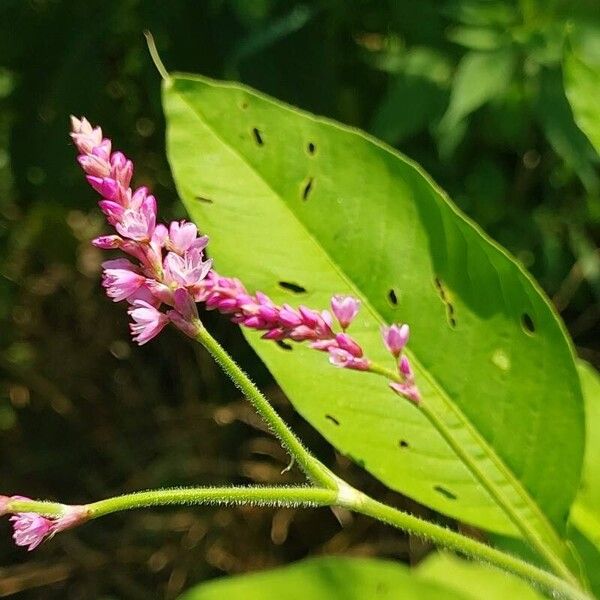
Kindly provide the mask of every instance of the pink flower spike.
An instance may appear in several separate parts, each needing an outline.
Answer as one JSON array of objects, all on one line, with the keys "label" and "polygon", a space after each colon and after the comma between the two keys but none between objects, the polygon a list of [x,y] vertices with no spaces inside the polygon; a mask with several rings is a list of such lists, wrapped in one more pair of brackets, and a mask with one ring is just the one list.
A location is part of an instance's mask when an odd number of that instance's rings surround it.
[{"label": "pink flower spike", "polygon": [[400,325],[394,324],[388,327],[382,327],[381,332],[384,343],[388,350],[397,358],[400,354],[407,343],[409,338],[410,332],[409,326],[406,324]]},{"label": "pink flower spike", "polygon": [[130,330],[134,341],[141,345],[146,343],[158,335],[167,324],[169,322],[169,318],[166,314],[162,313],[150,304],[142,300],[138,300],[129,308],[128,312],[133,321],[130,325]]},{"label": "pink flower spike", "polygon": [[329,359],[331,364],[340,368],[349,368],[349,369],[365,371],[369,369],[370,365],[369,361],[365,358],[359,358],[355,357],[347,351],[340,348],[330,347],[329,350]]},{"label": "pink flower spike", "polygon": [[352,296],[336,295],[331,298],[331,309],[343,329],[346,329],[354,319],[358,313],[360,306],[360,301]]}]

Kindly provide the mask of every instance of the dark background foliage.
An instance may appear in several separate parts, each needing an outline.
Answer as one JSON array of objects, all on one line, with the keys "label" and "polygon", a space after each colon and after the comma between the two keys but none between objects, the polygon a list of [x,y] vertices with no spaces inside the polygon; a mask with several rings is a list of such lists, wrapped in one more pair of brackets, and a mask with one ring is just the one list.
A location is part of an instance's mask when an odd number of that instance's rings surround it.
[{"label": "dark background foliage", "polygon": [[[123,308],[106,300],[99,285],[100,254],[88,244],[105,226],[84,183],[67,135],[69,113],[83,114],[102,127],[137,164],[136,184],[147,183],[159,197],[164,220],[184,216],[165,160],[159,77],[146,51],[142,30],[151,29],[167,68],[241,81],[298,106],[371,131],[422,164],[462,208],[535,274],[563,317],[580,355],[599,366],[600,259],[596,245],[600,220],[598,159],[575,124],[562,87],[561,52],[568,31],[582,23],[600,41],[598,0],[341,1],[143,0],[0,0],[0,491],[77,503],[134,489],[176,485],[300,481],[297,471],[283,474],[285,455],[206,356],[172,331],[140,350],[129,342]],[[11,545],[6,521],[0,525],[0,596],[16,594],[24,598],[173,598],[188,585],[211,577],[284,563],[310,554],[339,553],[386,556],[414,563],[427,551],[426,545],[342,511],[178,508],[110,517],[59,537],[29,555]],[[205,319],[229,349],[244,364],[314,451],[356,484],[424,515],[428,511],[388,492],[319,438],[293,411],[233,325],[210,313]],[[490,69],[465,68],[475,55],[495,65]]]}]

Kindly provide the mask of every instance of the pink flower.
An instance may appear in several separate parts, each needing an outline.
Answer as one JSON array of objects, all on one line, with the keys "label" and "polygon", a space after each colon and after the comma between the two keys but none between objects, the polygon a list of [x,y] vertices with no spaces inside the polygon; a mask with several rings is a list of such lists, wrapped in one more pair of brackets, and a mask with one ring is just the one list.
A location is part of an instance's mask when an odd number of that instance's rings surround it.
[{"label": "pink flower", "polygon": [[[59,517],[46,517],[34,512],[17,512],[9,519],[13,526],[13,539],[18,546],[27,546],[29,551],[33,550],[46,539],[60,532],[89,520],[89,510],[84,506],[65,506],[63,508],[63,514]],[[29,499],[21,496],[13,496],[9,498],[5,496],[0,496],[0,516],[9,512],[13,512],[10,508],[10,504],[16,502],[29,501]]]},{"label": "pink flower", "polygon": [[365,358],[356,357],[347,351],[343,349],[335,347],[329,347],[329,360],[332,365],[342,368],[349,368],[349,369],[365,371],[369,369],[370,365],[369,361]]},{"label": "pink flower", "polygon": [[358,358],[362,357],[363,353],[362,349],[357,342],[354,341],[348,334],[344,333],[339,333],[335,337],[338,347],[355,357]]},{"label": "pink flower", "polygon": [[412,381],[414,380],[414,374],[409,360],[406,356],[402,356],[399,365],[399,371],[407,380]]},{"label": "pink flower", "polygon": [[203,251],[198,248],[193,248],[185,252],[182,257],[174,252],[169,252],[165,258],[163,264],[166,284],[185,286],[193,286],[199,284],[206,276],[210,270],[212,265],[212,260],[203,261]]},{"label": "pink flower", "polygon": [[101,177],[89,175],[86,178],[91,187],[106,199],[112,200],[118,198],[118,191],[119,191],[117,182],[113,179],[109,177]]},{"label": "pink flower", "polygon": [[192,338],[196,338],[199,332],[201,325],[198,314],[196,305],[193,299],[190,295],[187,290],[179,288],[174,294],[175,309],[167,312],[167,315],[171,322],[182,332]]},{"label": "pink flower", "polygon": [[29,551],[33,550],[43,542],[53,531],[53,521],[35,513],[19,513],[8,519],[12,522],[14,531],[13,538],[15,542],[18,546],[27,546]]},{"label": "pink flower", "polygon": [[89,122],[84,117],[80,120],[73,116],[71,116],[71,121],[72,131],[71,136],[80,153],[85,154],[91,153],[94,147],[98,146],[102,140],[102,131],[100,127],[93,128]]},{"label": "pink flower", "polygon": [[140,207],[139,210],[130,208],[125,210],[119,222],[116,223],[115,227],[118,233],[127,238],[140,242],[149,242],[153,235],[156,224],[156,202],[153,196],[150,195],[145,198]]},{"label": "pink flower", "polygon": [[115,181],[116,180],[123,189],[127,189],[129,187],[133,173],[133,163],[125,157],[121,152],[114,152],[110,158],[110,173]]},{"label": "pink flower", "polygon": [[145,344],[159,334],[169,321],[167,315],[161,312],[149,303],[142,300],[136,300],[133,305],[129,308],[128,312],[133,321],[130,325],[130,329],[134,341],[141,345]]},{"label": "pink flower", "polygon": [[111,173],[110,166],[107,162],[96,156],[89,154],[77,156],[77,159],[87,175],[90,175],[99,178],[109,177]]},{"label": "pink flower", "polygon": [[104,269],[102,285],[106,288],[106,293],[115,303],[126,299],[134,294],[145,282],[145,278],[138,273],[134,265],[126,259],[117,259],[102,263]]},{"label": "pink flower", "polygon": [[191,248],[195,248],[203,251],[208,242],[207,236],[197,237],[198,231],[196,226],[192,223],[184,221],[173,221],[169,226],[169,234],[168,249],[182,255]]},{"label": "pink flower", "polygon": [[389,385],[391,389],[401,396],[409,400],[415,404],[415,405],[419,405],[421,398],[420,392],[414,383],[410,383],[390,382]]},{"label": "pink flower", "polygon": [[401,325],[394,324],[388,327],[383,326],[381,330],[384,343],[389,351],[397,358],[400,354],[407,343],[409,338],[410,332],[409,326],[405,324]]},{"label": "pink flower", "polygon": [[358,313],[360,306],[360,301],[352,296],[336,295],[331,298],[331,309],[343,329],[346,329],[354,319]]}]

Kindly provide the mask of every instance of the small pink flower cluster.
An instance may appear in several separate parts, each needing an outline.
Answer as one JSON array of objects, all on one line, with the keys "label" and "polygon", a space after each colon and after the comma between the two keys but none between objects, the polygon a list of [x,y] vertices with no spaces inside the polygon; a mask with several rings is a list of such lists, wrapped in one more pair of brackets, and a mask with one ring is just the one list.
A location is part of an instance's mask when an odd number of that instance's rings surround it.
[{"label": "small pink flower cluster", "polygon": [[420,394],[415,382],[414,374],[408,358],[403,352],[409,340],[410,330],[407,324],[400,325],[394,324],[390,326],[382,328],[382,337],[386,347],[394,357],[397,363],[398,371],[402,378],[401,382],[392,381],[389,384],[393,391],[417,404],[421,401]]},{"label": "small pink flower cluster", "polygon": [[[170,322],[190,337],[196,337],[201,327],[195,303],[205,301],[206,307],[230,315],[233,321],[246,327],[266,332],[262,338],[278,341],[308,342],[313,349],[328,352],[332,365],[355,370],[370,371],[373,365],[364,355],[362,348],[346,331],[358,313],[361,302],[351,296],[336,295],[331,300],[331,310],[316,311],[304,306],[295,309],[288,305],[278,306],[262,292],[250,295],[239,279],[222,277],[213,270],[211,261],[204,258],[204,250],[209,239],[199,235],[195,224],[183,221],[170,223],[169,227],[157,223],[157,202],[144,186],[132,191],[130,184],[133,174],[133,163],[120,152],[112,152],[111,141],[103,137],[102,130],[85,120],[72,117],[72,138],[79,152],[78,159],[92,188],[102,196],[99,206],[117,233],[113,235],[101,236],[92,242],[100,249],[119,249],[137,260],[137,265],[124,258],[103,262],[103,284],[108,296],[117,302],[125,300],[130,304],[131,330],[134,340],[141,345],[152,339]],[[410,364],[402,351],[408,340],[408,326],[393,325],[383,331],[384,342],[398,362],[398,381],[389,383],[394,391],[417,404],[420,399]]]},{"label": "small pink flower cluster", "polygon": [[[33,550],[45,540],[64,530],[74,527],[88,520],[89,516],[85,506],[65,506],[63,516],[55,518],[48,518],[33,512],[15,513],[9,519],[13,526],[13,538],[17,546],[26,546],[29,551]],[[21,496],[0,496],[0,516],[12,513],[8,506],[11,501],[29,501],[29,499]]]},{"label": "small pink flower cluster", "polygon": [[357,315],[360,305],[358,300],[350,296],[334,296],[331,301],[331,309],[342,331],[335,334],[333,314],[327,310],[319,312],[302,305],[296,309],[288,305],[278,306],[265,294],[258,292],[252,297],[238,279],[222,277],[212,271],[204,281],[205,293],[204,300],[208,309],[217,309],[222,313],[231,315],[232,321],[252,329],[264,331],[263,339],[279,341],[288,340],[299,342],[308,341],[311,347],[329,353],[331,363],[336,366],[359,370],[368,370],[370,366],[368,359],[364,358],[362,348],[345,331]]}]

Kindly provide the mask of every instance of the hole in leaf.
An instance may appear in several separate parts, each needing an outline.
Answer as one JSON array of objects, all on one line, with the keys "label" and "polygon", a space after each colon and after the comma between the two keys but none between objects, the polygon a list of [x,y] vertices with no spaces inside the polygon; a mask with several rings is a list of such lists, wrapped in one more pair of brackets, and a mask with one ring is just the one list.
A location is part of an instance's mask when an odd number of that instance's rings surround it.
[{"label": "hole in leaf", "polygon": [[390,289],[388,293],[388,298],[390,302],[393,306],[397,306],[398,302],[398,298],[396,293],[394,289]]},{"label": "hole in leaf", "polygon": [[458,498],[457,497],[454,493],[447,489],[439,485],[435,485],[437,486],[434,486],[434,490],[436,491],[446,498],[450,500],[455,500]]},{"label": "hole in leaf", "polygon": [[307,151],[309,155],[314,155],[316,151],[316,146],[313,142],[309,142],[307,146]]},{"label": "hole in leaf", "polygon": [[287,351],[291,351],[292,349],[292,345],[282,340],[276,340],[276,344],[281,348]]},{"label": "hole in leaf", "polygon": [[528,313],[524,313],[521,317],[521,321],[523,329],[528,333],[532,335],[535,331],[535,326],[534,322],[532,318]]},{"label": "hole in leaf", "polygon": [[278,283],[280,287],[284,289],[292,292],[298,294],[305,293],[308,291],[304,287],[298,284],[290,282],[283,281],[279,281]]},{"label": "hole in leaf", "polygon": [[313,186],[313,179],[311,176],[307,181],[303,189],[302,196],[302,198],[305,202],[308,198],[310,193],[311,193]]},{"label": "hole in leaf", "polygon": [[211,199],[200,195],[196,195],[195,198],[197,201],[209,204],[213,204],[215,202]]},{"label": "hole in leaf", "polygon": [[340,423],[338,419],[331,415],[327,414],[326,413],[325,417],[334,424],[338,426],[340,425]]},{"label": "hole in leaf", "polygon": [[455,315],[455,310],[453,305],[450,301],[446,292],[444,284],[440,278],[436,276],[434,279],[434,283],[441,300],[445,304],[446,308],[447,320],[450,327],[454,329],[457,323]]},{"label": "hole in leaf", "polygon": [[409,443],[405,440],[400,440],[399,442],[399,446],[402,448],[406,448],[409,447]]},{"label": "hole in leaf", "polygon": [[254,136],[255,141],[257,145],[262,146],[264,145],[264,141],[262,137],[262,135],[258,128],[254,127],[252,131]]},{"label": "hole in leaf", "polygon": [[242,101],[239,106],[240,106],[241,109],[244,110],[248,108],[248,102],[246,101]]}]

